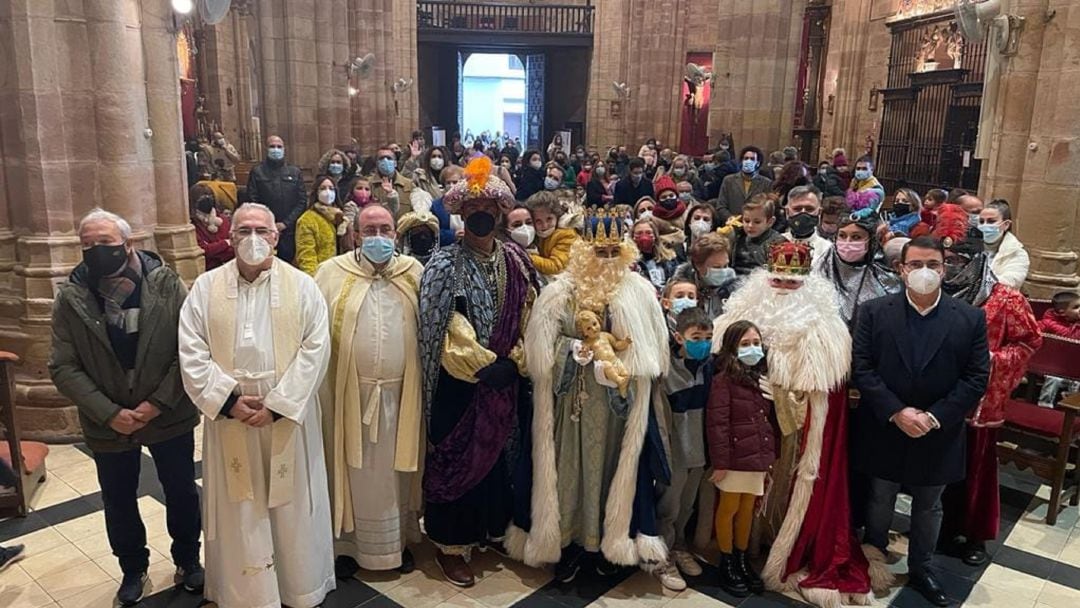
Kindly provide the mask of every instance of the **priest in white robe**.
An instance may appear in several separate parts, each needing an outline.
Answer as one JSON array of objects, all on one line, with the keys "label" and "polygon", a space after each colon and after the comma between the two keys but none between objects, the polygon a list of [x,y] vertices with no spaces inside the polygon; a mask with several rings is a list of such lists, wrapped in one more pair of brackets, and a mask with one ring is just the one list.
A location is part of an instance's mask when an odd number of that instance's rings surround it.
[{"label": "priest in white robe", "polygon": [[182,309],[179,330],[179,357],[185,390],[205,416],[203,456],[203,506],[206,564],[205,597],[222,608],[307,608],[318,606],[335,586],[330,512],[317,391],[330,355],[326,305],[313,279],[270,254],[279,237],[272,211],[261,205],[245,204],[234,212],[231,235],[238,258],[198,277]]},{"label": "priest in white robe", "polygon": [[320,392],[332,504],[337,576],[344,578],[354,575],[359,569],[412,571],[414,563],[405,541],[420,541],[418,514],[422,505],[418,467],[422,459],[421,371],[417,329],[419,285],[423,267],[415,258],[395,253],[395,225],[393,215],[384,207],[373,205],[361,210],[357,222],[358,247],[354,250],[321,264],[314,278],[327,302],[330,318],[332,353],[330,365]]}]

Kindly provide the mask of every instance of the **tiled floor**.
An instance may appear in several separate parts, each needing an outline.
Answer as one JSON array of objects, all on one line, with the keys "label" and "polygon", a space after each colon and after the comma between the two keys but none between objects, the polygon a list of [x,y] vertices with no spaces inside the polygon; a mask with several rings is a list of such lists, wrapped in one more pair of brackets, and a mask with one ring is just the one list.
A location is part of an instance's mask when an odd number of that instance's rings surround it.
[{"label": "tiled floor", "polygon": [[[480,581],[471,589],[461,590],[445,582],[433,560],[433,548],[428,543],[413,548],[419,568],[405,577],[394,573],[362,573],[358,579],[345,582],[326,599],[325,608],[378,608],[382,606],[488,608],[515,606],[527,608],[640,607],[691,608],[721,606],[761,607],[802,605],[791,598],[773,594],[741,600],[726,595],[713,584],[715,570],[709,568],[682,593],[665,592],[649,574],[630,570],[608,579],[584,571],[570,586],[553,583],[550,571],[530,568],[488,553],[475,556],[473,565]],[[0,608],[111,608],[120,572],[106,542],[100,494],[92,461],[83,446],[53,446],[48,458],[49,478],[34,498],[33,511],[27,518],[0,521],[0,544],[25,543],[28,558],[0,574]],[[970,607],[1037,608],[1080,608],[1080,526],[1076,507],[1066,508],[1053,528],[1044,524],[1048,490],[1029,475],[1006,469],[1002,472],[1003,541],[992,545],[993,561],[987,568],[971,568],[952,558],[939,557],[943,581],[951,595]],[[149,539],[151,592],[143,606],[185,608],[199,606],[201,599],[173,588],[168,536],[165,530],[163,499],[149,456],[144,457],[140,504]],[[911,608],[928,606],[917,593],[902,588],[876,600],[876,604]],[[903,533],[907,523],[902,503],[898,509],[895,528]],[[897,533],[892,549],[901,555],[906,549],[906,539]],[[907,568],[902,558],[892,568],[899,573]]]}]

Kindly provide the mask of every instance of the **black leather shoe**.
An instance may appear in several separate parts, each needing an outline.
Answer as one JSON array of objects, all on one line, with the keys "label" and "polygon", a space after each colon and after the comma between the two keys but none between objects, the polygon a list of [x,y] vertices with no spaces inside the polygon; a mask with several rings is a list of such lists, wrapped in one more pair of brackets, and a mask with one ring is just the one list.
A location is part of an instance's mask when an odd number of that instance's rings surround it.
[{"label": "black leather shoe", "polygon": [[348,579],[353,577],[359,572],[360,568],[359,564],[353,557],[346,555],[341,555],[336,557],[334,565],[336,579]]},{"label": "black leather shoe", "polygon": [[147,578],[147,572],[126,574],[125,572],[117,594],[117,599],[120,605],[126,607],[134,606],[140,602],[143,597],[145,585]]},{"label": "black leather shoe", "polygon": [[575,551],[569,548],[563,550],[560,560],[555,566],[554,571],[554,575],[556,580],[561,583],[568,583],[572,582],[579,572],[582,553],[579,551]]},{"label": "black leather shoe", "polygon": [[621,571],[621,567],[607,560],[602,554],[598,553],[595,566],[597,574],[604,577],[609,577],[617,575]]},{"label": "black leather shoe", "polygon": [[402,553],[401,564],[397,569],[398,572],[402,574],[409,574],[415,570],[415,560],[411,552],[408,548],[405,548]]},{"label": "black leather shoe", "polygon": [[721,553],[718,566],[719,576],[719,584],[722,589],[729,594],[735,597],[748,597],[750,594],[750,589],[739,568],[738,563],[733,555]]},{"label": "black leather shoe", "polygon": [[760,577],[749,563],[746,552],[735,550],[732,556],[738,570],[745,582],[748,589],[755,594],[761,594],[764,590],[764,583]]},{"label": "black leather shoe", "polygon": [[948,597],[940,584],[932,574],[926,574],[918,576],[911,575],[908,585],[920,593],[928,601],[937,606],[944,608],[949,606],[953,603]]},{"label": "black leather shoe", "polygon": [[969,566],[983,566],[989,561],[989,557],[985,550],[985,543],[979,542],[969,542],[964,546],[961,557],[962,561]]}]

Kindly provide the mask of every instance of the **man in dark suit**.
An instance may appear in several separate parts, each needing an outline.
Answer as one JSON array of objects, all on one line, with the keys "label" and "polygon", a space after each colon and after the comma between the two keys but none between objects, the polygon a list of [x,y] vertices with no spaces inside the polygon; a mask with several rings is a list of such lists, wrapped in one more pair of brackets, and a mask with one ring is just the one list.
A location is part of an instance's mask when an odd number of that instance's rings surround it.
[{"label": "man in dark suit", "polygon": [[654,197],[653,183],[645,177],[645,163],[640,157],[634,157],[629,162],[629,173],[616,184],[613,195],[615,205],[622,204],[633,206],[644,196]]},{"label": "man in dark suit", "polygon": [[916,238],[904,246],[901,259],[906,292],[869,301],[861,307],[856,324],[853,351],[853,382],[862,395],[855,416],[856,467],[872,478],[867,512],[865,542],[885,551],[897,494],[903,486],[913,496],[909,558],[910,584],[936,606],[947,606],[950,602],[930,567],[942,520],[941,496],[945,485],[965,478],[965,415],[977,406],[988,385],[989,361],[985,316],[981,310],[942,293],[940,284],[945,270],[942,243],[930,237]]}]

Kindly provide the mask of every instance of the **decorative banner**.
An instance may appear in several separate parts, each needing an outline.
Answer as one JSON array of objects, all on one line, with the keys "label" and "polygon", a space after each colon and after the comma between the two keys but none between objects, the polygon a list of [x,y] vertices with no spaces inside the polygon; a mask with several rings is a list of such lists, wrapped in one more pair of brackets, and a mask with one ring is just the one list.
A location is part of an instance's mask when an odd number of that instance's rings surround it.
[{"label": "decorative banner", "polygon": [[[702,156],[708,148],[708,122],[711,93],[711,83],[707,80],[684,76],[681,89],[682,94],[679,152],[694,156]],[[701,69],[703,73],[712,73],[712,52],[686,53],[686,64],[694,64]]]},{"label": "decorative banner", "polygon": [[445,146],[445,129],[434,127],[432,127],[432,131],[431,146]]}]

